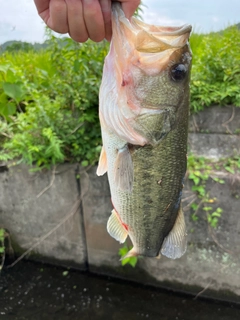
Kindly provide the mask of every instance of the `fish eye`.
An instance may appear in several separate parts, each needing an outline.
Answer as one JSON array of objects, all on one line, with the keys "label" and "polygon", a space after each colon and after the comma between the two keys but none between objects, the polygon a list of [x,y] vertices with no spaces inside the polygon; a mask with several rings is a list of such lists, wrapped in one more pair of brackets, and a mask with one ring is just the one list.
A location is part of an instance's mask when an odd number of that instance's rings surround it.
[{"label": "fish eye", "polygon": [[184,79],[187,73],[187,70],[184,64],[178,64],[174,65],[171,69],[171,78],[175,81],[180,81]]}]

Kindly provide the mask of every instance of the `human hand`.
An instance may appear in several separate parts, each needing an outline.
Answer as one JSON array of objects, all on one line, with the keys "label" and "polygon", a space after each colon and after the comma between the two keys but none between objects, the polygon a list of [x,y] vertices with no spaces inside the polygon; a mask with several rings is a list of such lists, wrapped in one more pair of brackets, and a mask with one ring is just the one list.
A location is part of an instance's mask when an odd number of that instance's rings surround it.
[{"label": "human hand", "polygon": [[[88,38],[96,42],[101,42],[105,37],[109,42],[112,34],[111,17],[111,0],[34,0],[36,6],[39,14],[49,28],[61,34],[68,33],[72,39],[78,42],[84,42],[88,40]],[[131,17],[140,3],[140,0],[117,0],[122,3],[122,8],[127,18]]]}]

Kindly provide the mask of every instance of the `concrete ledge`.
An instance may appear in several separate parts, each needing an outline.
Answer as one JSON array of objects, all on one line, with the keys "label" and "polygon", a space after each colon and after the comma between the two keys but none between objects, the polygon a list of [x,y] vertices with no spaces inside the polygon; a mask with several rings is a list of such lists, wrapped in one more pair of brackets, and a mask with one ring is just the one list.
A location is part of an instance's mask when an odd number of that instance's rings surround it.
[{"label": "concrete ledge", "polygon": [[203,111],[196,114],[190,116],[189,128],[189,132],[194,133],[201,133],[224,134],[240,134],[240,107],[230,106],[224,106],[226,107],[218,106],[214,106],[207,108]]},{"label": "concrete ledge", "polygon": [[[71,211],[79,198],[76,176],[77,165],[66,165],[58,166],[53,180],[52,172],[48,171],[34,174],[29,173],[29,168],[22,166],[11,167],[8,171],[4,171],[0,173],[0,225],[9,230],[14,244],[14,248],[19,254],[35,245],[40,239],[49,233],[52,233],[48,237],[37,246],[33,250],[35,258],[53,260],[61,260],[62,262],[79,265],[81,267],[85,267],[86,263],[86,250],[82,214],[79,208],[75,213]],[[40,193],[50,185],[52,185],[41,196]]]},{"label": "concrete ledge", "polygon": [[196,156],[201,156],[210,159],[218,160],[222,158],[226,158],[240,154],[240,135],[212,134],[204,134],[190,133],[188,137],[189,151]]}]

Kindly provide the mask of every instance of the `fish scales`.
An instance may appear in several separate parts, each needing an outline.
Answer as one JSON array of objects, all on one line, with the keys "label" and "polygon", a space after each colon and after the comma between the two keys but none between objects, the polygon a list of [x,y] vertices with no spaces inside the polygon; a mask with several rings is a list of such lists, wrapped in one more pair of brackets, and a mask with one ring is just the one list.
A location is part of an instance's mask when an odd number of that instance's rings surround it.
[{"label": "fish scales", "polygon": [[[135,242],[138,248],[143,248],[140,254],[150,256],[157,256],[164,238],[172,228],[175,221],[178,211],[171,210],[179,201],[183,185],[183,179],[186,170],[186,146],[187,132],[182,132],[180,126],[168,134],[167,138],[160,143],[157,147],[147,146],[136,150],[133,154],[134,176],[133,192],[131,194],[117,190],[116,197],[120,199],[117,211],[122,212],[122,220],[133,230],[138,230],[135,237]],[[166,213],[165,211],[169,204],[171,204]],[[179,175],[182,179],[178,179]]]},{"label": "fish scales", "polygon": [[[114,209],[109,219],[107,228],[110,234],[116,239],[123,243],[128,235],[133,242],[133,248],[127,256],[141,255],[152,257],[158,256],[160,252],[170,258],[178,258],[186,251],[186,234],[183,214],[181,207],[181,197],[186,166],[189,101],[189,83],[191,63],[191,53],[187,42],[191,30],[190,26],[176,28],[149,26],[135,19],[131,24],[125,17],[119,4],[113,4],[113,38],[110,51],[105,61],[103,76],[100,92],[100,108],[99,113],[101,125],[103,144],[97,174],[101,175],[107,172]],[[141,32],[144,28],[145,36],[150,38],[144,40]],[[144,45],[139,45],[139,34]],[[118,47],[120,41],[123,47]],[[162,40],[165,44],[160,46]],[[138,46],[136,51],[136,42]]]}]

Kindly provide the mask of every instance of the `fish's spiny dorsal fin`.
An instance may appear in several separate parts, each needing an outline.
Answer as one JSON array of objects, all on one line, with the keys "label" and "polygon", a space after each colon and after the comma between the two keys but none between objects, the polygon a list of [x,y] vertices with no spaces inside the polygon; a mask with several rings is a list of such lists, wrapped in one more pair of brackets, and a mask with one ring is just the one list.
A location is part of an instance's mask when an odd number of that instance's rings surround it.
[{"label": "fish's spiny dorsal fin", "polygon": [[107,225],[107,230],[110,235],[114,238],[121,243],[124,243],[128,235],[128,233],[126,229],[120,220],[119,216],[118,215],[115,210],[114,208],[112,211],[112,213],[108,220]]},{"label": "fish's spiny dorsal fin", "polygon": [[99,176],[100,176],[104,175],[107,171],[107,159],[106,152],[104,148],[104,146],[102,146],[101,152],[100,156],[97,170],[96,174]]},{"label": "fish's spiny dorsal fin", "polygon": [[124,147],[118,150],[117,158],[116,158],[114,170],[114,181],[118,189],[125,191],[130,193],[132,191],[133,183],[133,164],[131,155],[129,149],[127,145],[124,146]]},{"label": "fish's spiny dorsal fin", "polygon": [[164,240],[161,251],[162,254],[167,257],[173,259],[179,258],[186,252],[187,244],[187,237],[185,223],[183,211],[181,207],[182,206],[180,206],[177,218],[174,225],[172,229],[168,235]]}]

